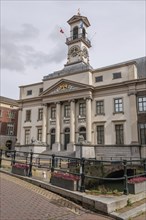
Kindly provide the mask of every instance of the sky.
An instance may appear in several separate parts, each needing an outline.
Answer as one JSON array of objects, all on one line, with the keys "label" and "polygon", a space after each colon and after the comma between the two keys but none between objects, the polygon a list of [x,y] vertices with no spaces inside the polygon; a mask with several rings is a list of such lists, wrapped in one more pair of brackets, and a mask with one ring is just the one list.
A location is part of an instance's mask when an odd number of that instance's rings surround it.
[{"label": "sky", "polygon": [[[44,0],[0,0],[1,7],[0,8],[1,15],[0,28],[1,34],[0,49],[1,57],[0,74],[1,84],[0,95],[3,96],[14,99],[19,99],[19,86],[41,82],[44,76],[59,70],[63,69],[64,65],[67,61],[67,45],[65,44],[66,36],[69,37],[70,32],[70,28],[67,21],[80,10],[81,15],[86,16],[90,22],[91,25],[88,29],[88,37],[92,44],[92,46],[89,51],[89,57],[91,66],[96,69],[102,67],[126,61],[145,56],[146,54],[146,0],[112,0],[80,1],[76,0],[72,1],[66,0],[54,1]],[[60,27],[64,30],[65,35],[60,33]]]}]

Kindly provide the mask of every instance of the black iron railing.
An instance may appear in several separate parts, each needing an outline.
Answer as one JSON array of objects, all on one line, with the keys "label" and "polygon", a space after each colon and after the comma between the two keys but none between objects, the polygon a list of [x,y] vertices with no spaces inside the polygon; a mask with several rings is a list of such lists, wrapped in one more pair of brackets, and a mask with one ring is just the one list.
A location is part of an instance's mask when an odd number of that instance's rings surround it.
[{"label": "black iron railing", "polygon": [[[136,177],[146,176],[146,158],[142,159],[138,159],[122,160],[123,159],[117,160],[99,160],[93,159],[77,158],[65,156],[58,156],[54,154],[46,154],[40,153],[40,154],[32,152],[33,151],[27,152],[18,151],[12,150],[14,151],[8,151],[8,154],[4,153],[7,151],[3,150],[0,150],[0,168],[5,169],[3,168],[7,167],[2,164],[6,162],[4,161],[9,162],[9,163],[11,167],[15,165],[16,164],[24,164],[30,167],[29,168],[28,176],[31,177],[33,176],[32,171],[33,168],[37,169],[38,168],[45,169],[49,170],[52,174],[56,171],[72,174],[80,177],[80,185],[79,189],[82,193],[86,190],[85,181],[86,179],[90,179],[102,181],[111,181],[115,182],[120,180],[123,181],[123,193],[127,195],[129,193],[128,190],[128,179],[130,179]],[[90,166],[96,166],[100,165],[102,169],[102,167],[108,168],[107,169],[107,171],[110,167],[114,167],[116,166],[121,167],[119,168],[123,170],[123,176],[114,178],[108,178],[105,173],[103,176],[94,176],[90,174],[90,175],[85,173],[85,167]],[[135,169],[136,166],[138,166],[142,169],[140,173],[136,173],[133,175],[128,175],[128,170],[130,166],[130,169]],[[73,171],[70,170],[71,167],[78,168],[76,172],[76,169]]]}]

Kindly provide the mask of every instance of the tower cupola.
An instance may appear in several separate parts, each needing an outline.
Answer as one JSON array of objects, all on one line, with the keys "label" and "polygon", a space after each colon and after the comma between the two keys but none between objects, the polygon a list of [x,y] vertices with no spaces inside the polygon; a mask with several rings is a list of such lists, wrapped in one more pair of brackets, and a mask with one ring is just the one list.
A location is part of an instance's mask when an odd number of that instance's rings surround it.
[{"label": "tower cupola", "polygon": [[72,18],[67,21],[70,26],[70,37],[66,38],[66,43],[68,46],[68,60],[66,65],[68,65],[79,62],[89,63],[89,51],[88,51],[91,46],[91,43],[87,36],[87,29],[90,25],[89,21],[87,17],[83,16],[78,12],[78,14],[73,16]]}]

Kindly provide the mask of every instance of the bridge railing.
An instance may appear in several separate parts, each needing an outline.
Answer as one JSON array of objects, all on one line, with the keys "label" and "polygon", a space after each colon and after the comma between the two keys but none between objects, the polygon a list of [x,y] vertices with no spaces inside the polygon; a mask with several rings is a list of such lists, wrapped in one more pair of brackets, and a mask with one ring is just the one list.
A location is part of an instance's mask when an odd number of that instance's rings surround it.
[{"label": "bridge railing", "polygon": [[[116,181],[123,181],[123,193],[127,195],[129,193],[128,186],[128,180],[135,177],[146,176],[146,158],[141,160],[136,158],[127,160],[126,159],[122,160],[101,160],[81,158],[77,158],[66,156],[61,156],[53,154],[46,154],[40,153],[40,154],[32,152],[33,151],[28,152],[16,151],[15,150],[11,151],[0,150],[0,169],[7,169],[11,172],[12,167],[17,164],[25,165],[29,167],[28,172],[28,177],[32,177],[36,178],[33,173],[34,170],[41,170],[43,175],[47,171],[51,175],[55,172],[59,172],[72,174],[76,176],[80,177],[79,191],[84,192],[86,189],[86,182],[88,179],[100,181],[112,181],[113,183]],[[103,172],[99,175],[91,172],[87,172],[87,168],[93,167],[95,166],[100,167]],[[116,171],[121,170],[122,172],[121,176],[117,177],[112,176],[111,173],[118,172]],[[139,172],[135,169],[139,166]],[[130,170],[133,170],[133,173],[129,173]]]}]

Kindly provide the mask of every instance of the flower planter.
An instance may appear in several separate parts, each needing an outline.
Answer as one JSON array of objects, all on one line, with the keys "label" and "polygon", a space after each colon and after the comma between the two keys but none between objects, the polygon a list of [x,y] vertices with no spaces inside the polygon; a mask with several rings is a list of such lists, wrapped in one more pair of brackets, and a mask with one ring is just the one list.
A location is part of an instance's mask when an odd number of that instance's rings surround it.
[{"label": "flower planter", "polygon": [[12,173],[19,175],[26,176],[28,176],[28,168],[20,168],[12,166]]},{"label": "flower planter", "polygon": [[78,180],[62,179],[64,178],[52,176],[50,180],[51,184],[55,185],[56,186],[69,190],[73,191],[77,191],[78,189]]},{"label": "flower planter", "polygon": [[142,182],[136,183],[128,183],[128,187],[130,195],[131,194],[137,194],[146,190],[146,181]]}]

